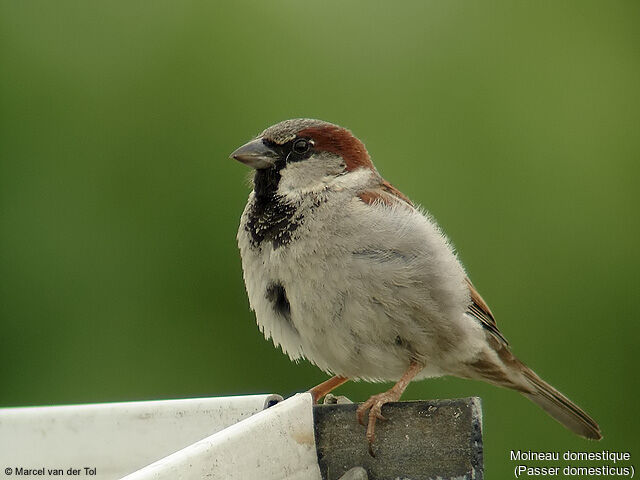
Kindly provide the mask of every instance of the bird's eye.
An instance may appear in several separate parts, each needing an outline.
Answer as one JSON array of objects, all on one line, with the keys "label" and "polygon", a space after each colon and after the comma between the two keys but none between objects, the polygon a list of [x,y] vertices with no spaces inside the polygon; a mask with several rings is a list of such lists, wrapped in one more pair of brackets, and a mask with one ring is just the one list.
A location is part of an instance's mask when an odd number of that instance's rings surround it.
[{"label": "bird's eye", "polygon": [[304,154],[308,152],[311,147],[311,146],[310,142],[306,139],[300,138],[302,139],[298,139],[293,143],[292,150],[297,154]]}]

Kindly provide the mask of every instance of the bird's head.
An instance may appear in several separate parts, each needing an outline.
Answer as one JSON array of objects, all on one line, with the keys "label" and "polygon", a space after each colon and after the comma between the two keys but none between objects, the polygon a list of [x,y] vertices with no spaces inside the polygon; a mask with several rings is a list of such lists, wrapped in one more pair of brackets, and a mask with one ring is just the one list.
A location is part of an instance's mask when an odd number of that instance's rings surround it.
[{"label": "bird's head", "polygon": [[257,192],[267,186],[283,192],[312,191],[320,188],[335,178],[364,169],[376,172],[364,144],[348,130],[330,123],[313,119],[293,119],[281,122],[268,128],[256,138],[234,151],[231,157],[255,169],[254,185]]}]

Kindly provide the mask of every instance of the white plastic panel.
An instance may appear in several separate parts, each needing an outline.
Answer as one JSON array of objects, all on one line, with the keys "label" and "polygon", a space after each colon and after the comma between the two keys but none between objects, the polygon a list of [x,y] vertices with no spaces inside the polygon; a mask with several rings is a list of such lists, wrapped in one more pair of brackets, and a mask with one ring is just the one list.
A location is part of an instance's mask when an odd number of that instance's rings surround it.
[{"label": "white plastic panel", "polygon": [[[41,407],[10,408],[0,409],[0,478],[14,478],[19,475],[16,468],[45,468],[44,475],[29,478],[61,478],[48,474],[48,469],[60,468],[65,471],[69,468],[78,468],[83,472],[75,477],[109,480],[122,477],[261,411],[268,405],[282,399],[275,394],[246,396],[186,399],[177,400]],[[95,468],[95,475],[85,475],[84,467]],[[11,477],[4,469],[13,469]],[[65,474],[63,478],[74,478]]]},{"label": "white plastic panel", "polygon": [[291,480],[322,480],[318,464],[315,443],[311,394],[305,393],[295,396],[150,465],[145,468],[126,477],[126,480],[198,480],[202,479],[213,480],[223,479],[266,480],[286,479]]}]

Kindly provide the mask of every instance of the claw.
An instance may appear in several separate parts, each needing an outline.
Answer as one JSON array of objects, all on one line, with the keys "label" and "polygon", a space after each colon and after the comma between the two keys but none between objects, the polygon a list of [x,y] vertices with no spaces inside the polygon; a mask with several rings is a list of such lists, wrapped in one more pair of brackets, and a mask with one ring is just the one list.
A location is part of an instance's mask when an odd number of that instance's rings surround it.
[{"label": "claw", "polygon": [[370,444],[374,442],[375,440],[375,431],[376,417],[374,416],[370,416],[369,419],[368,426],[366,434],[367,439],[368,439]]},{"label": "claw", "polygon": [[376,419],[379,417],[376,415],[372,415],[370,412],[368,425],[366,435],[368,442],[368,449],[369,453],[372,457],[376,457],[373,451],[373,446],[375,439],[375,429]]},{"label": "claw", "polygon": [[365,414],[367,409],[367,402],[365,402],[357,408],[356,415],[358,421],[360,425],[365,426],[364,419]]},{"label": "claw", "polygon": [[369,414],[366,435],[369,445],[369,453],[372,457],[376,457],[373,451],[373,443],[375,439],[375,424],[378,419],[385,421],[388,419],[381,414],[381,409],[384,404],[391,402],[398,401],[409,382],[422,370],[423,366],[412,360],[408,369],[398,382],[388,391],[372,396],[358,407],[356,411],[356,416],[359,423],[364,426],[364,415],[369,410]]},{"label": "claw", "polygon": [[374,406],[377,400],[378,395],[374,395],[366,401],[361,404],[358,408],[356,412],[357,417],[359,422],[362,426],[365,426],[364,418],[368,411],[370,412],[369,415],[374,411]]},{"label": "claw", "polygon": [[377,419],[387,421],[386,417],[381,414],[381,409],[384,404],[392,401],[397,400],[395,392],[385,392],[380,394],[374,395],[357,408],[356,415],[359,423],[364,426],[364,417],[368,410],[368,418],[366,435],[369,445],[369,453],[373,456],[375,456],[373,452],[373,444],[375,440],[375,427]]},{"label": "claw", "polygon": [[374,422],[373,422],[375,425],[375,420],[378,419],[385,421],[387,420],[387,418],[381,414],[381,409],[384,404],[385,403],[377,402],[371,409],[369,415],[370,421],[373,417]]}]

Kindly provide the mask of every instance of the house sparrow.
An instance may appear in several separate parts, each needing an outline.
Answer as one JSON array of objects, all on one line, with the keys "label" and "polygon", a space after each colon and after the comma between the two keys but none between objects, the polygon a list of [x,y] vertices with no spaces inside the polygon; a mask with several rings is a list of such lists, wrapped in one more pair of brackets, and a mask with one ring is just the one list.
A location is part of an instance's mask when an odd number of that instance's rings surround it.
[{"label": "house sparrow", "polygon": [[293,119],[278,123],[232,153],[231,157],[255,169],[253,188],[241,218],[237,236],[248,297],[261,331],[294,360],[305,358],[335,377],[310,390],[316,400],[349,379],[398,382],[388,391],[372,396],[357,409],[357,417],[361,424],[368,410],[367,437],[370,447],[374,439],[376,419],[384,419],[380,409],[385,403],[398,400],[410,381],[447,375],[480,380],[518,391],[537,404],[568,429],[586,438],[601,439],[600,428],[590,416],[512,355],[490,309],[470,281],[447,238],[432,218],[378,174],[363,143],[346,129],[315,119]]}]

